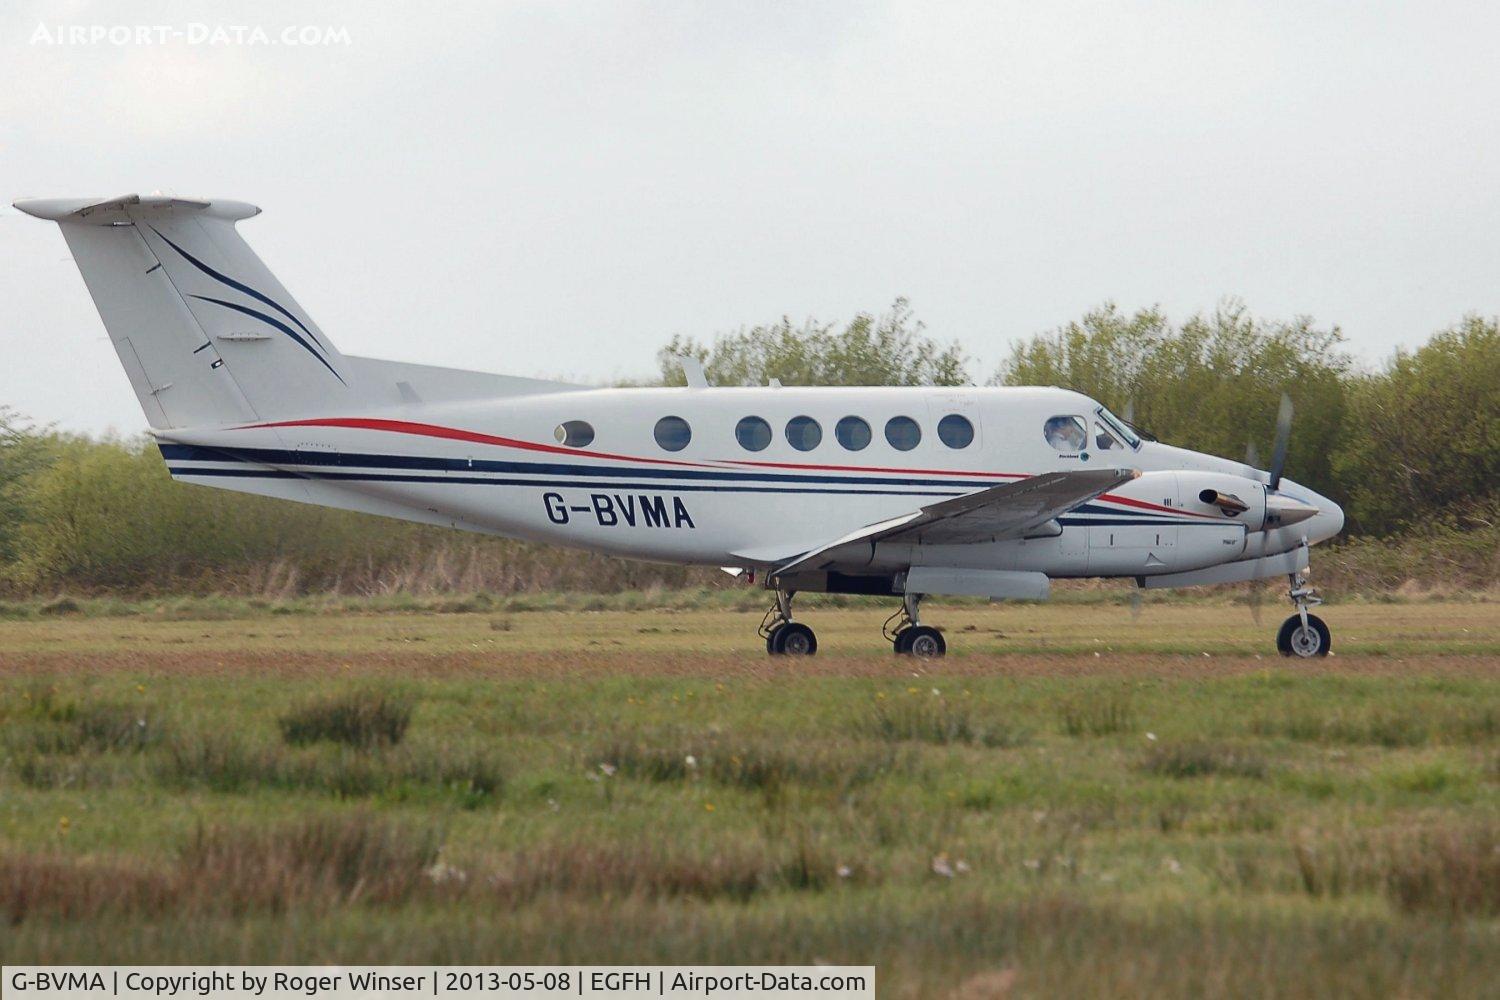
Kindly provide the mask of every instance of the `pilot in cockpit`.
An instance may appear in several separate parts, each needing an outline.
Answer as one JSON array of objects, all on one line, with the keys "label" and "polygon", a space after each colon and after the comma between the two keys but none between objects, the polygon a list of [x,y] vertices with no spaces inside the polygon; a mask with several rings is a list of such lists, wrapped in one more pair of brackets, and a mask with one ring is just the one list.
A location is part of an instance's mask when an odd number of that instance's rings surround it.
[{"label": "pilot in cockpit", "polygon": [[1086,433],[1081,423],[1076,417],[1066,416],[1057,416],[1047,420],[1044,426],[1044,432],[1047,442],[1059,452],[1071,453],[1082,452],[1086,443]]}]

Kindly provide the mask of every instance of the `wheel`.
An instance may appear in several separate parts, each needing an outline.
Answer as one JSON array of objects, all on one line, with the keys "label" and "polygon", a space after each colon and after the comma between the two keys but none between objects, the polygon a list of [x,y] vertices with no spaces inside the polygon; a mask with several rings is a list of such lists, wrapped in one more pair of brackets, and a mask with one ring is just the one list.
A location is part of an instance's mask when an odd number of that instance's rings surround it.
[{"label": "wheel", "polygon": [[899,654],[925,658],[935,658],[944,656],[946,652],[946,643],[941,633],[935,627],[918,625],[905,629],[898,636],[896,647]]},{"label": "wheel", "polygon": [[765,641],[767,655],[780,655],[780,651],[777,647],[777,642],[778,636],[785,623],[774,626],[767,634]]},{"label": "wheel", "polygon": [[787,655],[810,656],[817,652],[817,643],[815,634],[810,627],[799,622],[786,622],[776,628],[768,640],[768,650],[774,655]]},{"label": "wheel", "polygon": [[1281,625],[1277,638],[1277,647],[1282,656],[1304,658],[1328,655],[1331,650],[1331,634],[1325,623],[1317,615],[1308,614],[1307,627],[1303,626],[1300,615],[1292,615]]}]

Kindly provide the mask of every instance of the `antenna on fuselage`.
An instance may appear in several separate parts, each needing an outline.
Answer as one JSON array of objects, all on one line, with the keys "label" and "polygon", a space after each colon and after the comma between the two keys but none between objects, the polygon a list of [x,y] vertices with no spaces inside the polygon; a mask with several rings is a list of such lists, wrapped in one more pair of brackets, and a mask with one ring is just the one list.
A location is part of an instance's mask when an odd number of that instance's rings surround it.
[{"label": "antenna on fuselage", "polygon": [[676,359],[683,370],[687,386],[694,388],[709,388],[702,361],[695,357],[687,355],[677,355]]}]

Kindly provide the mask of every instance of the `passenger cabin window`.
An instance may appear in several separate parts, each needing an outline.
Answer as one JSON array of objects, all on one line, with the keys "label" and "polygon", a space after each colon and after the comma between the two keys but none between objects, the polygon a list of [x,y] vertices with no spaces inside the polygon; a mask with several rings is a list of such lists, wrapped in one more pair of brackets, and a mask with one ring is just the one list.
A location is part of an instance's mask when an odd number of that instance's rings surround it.
[{"label": "passenger cabin window", "polygon": [[974,436],[974,430],[970,421],[962,415],[956,414],[950,414],[943,417],[938,423],[938,432],[940,440],[948,447],[954,449],[962,449],[967,447],[972,443]]},{"label": "passenger cabin window", "polygon": [[1095,443],[1098,450],[1124,450],[1124,447],[1102,423],[1096,421],[1095,434]]},{"label": "passenger cabin window", "polygon": [[739,421],[735,430],[736,439],[741,446],[747,450],[757,452],[765,449],[771,441],[772,433],[770,426],[766,420],[756,416],[747,416]]},{"label": "passenger cabin window", "polygon": [[809,451],[815,448],[820,444],[822,436],[821,426],[813,418],[804,415],[792,418],[788,423],[785,431],[788,442],[796,449],[800,451]]},{"label": "passenger cabin window", "polygon": [[872,434],[869,424],[861,418],[851,415],[843,418],[838,421],[835,428],[835,436],[839,444],[846,449],[852,451],[860,451],[867,447],[872,439]]},{"label": "passenger cabin window", "polygon": [[564,422],[555,428],[554,437],[559,444],[574,448],[583,448],[592,443],[595,437],[594,429],[590,424],[584,421],[573,420]]},{"label": "passenger cabin window", "polygon": [[654,430],[654,437],[659,446],[665,450],[675,452],[680,451],[686,447],[691,439],[691,428],[685,419],[675,416],[667,416],[660,419],[656,424]]},{"label": "passenger cabin window", "polygon": [[1057,451],[1067,453],[1083,452],[1087,442],[1085,424],[1081,417],[1073,416],[1055,416],[1045,421],[1044,434],[1047,443]]},{"label": "passenger cabin window", "polygon": [[913,450],[921,441],[921,431],[919,425],[912,418],[904,416],[898,416],[890,419],[885,426],[885,437],[889,444],[897,450],[906,451]]}]

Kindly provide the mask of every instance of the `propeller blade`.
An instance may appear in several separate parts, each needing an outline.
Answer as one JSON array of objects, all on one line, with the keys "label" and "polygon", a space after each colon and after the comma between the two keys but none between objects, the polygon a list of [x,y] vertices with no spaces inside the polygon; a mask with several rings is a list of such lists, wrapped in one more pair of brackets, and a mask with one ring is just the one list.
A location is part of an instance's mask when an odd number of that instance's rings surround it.
[{"label": "propeller blade", "polygon": [[1250,590],[1248,602],[1254,622],[1258,627],[1262,622],[1261,607],[1264,591],[1264,582],[1252,580],[1249,584]]},{"label": "propeller blade", "polygon": [[1126,400],[1124,408],[1123,419],[1127,425],[1134,427],[1135,409],[1133,397]]},{"label": "propeller blade", "polygon": [[1289,395],[1283,393],[1278,411],[1275,442],[1270,473],[1269,487],[1273,490],[1278,489],[1285,464],[1293,414],[1293,405]]},{"label": "propeller blade", "polygon": [[1262,468],[1258,451],[1255,446],[1253,441],[1247,441],[1245,459],[1245,463],[1251,467],[1257,469]]},{"label": "propeller blade", "polygon": [[1138,585],[1132,589],[1130,599],[1130,613],[1133,620],[1138,620],[1141,614],[1143,601],[1143,588]]}]

